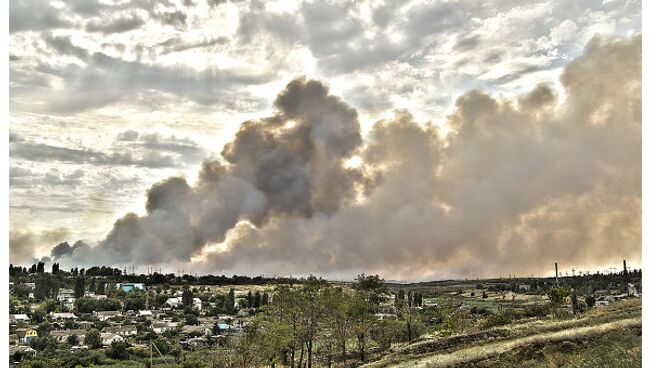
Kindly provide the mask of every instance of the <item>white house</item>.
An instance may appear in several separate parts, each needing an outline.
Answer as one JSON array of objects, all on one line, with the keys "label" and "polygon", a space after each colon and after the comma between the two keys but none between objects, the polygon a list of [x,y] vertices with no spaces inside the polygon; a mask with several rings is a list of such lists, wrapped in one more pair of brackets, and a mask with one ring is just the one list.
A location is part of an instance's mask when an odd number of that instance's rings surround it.
[{"label": "white house", "polygon": [[104,346],[109,346],[114,342],[120,342],[124,340],[124,338],[123,337],[113,333],[101,333],[100,335],[101,341]]},{"label": "white house", "polygon": [[138,317],[144,317],[148,319],[154,318],[153,317],[153,312],[152,314],[151,310],[139,310],[138,313]]},{"label": "white house", "polygon": [[168,298],[165,302],[165,306],[166,305],[169,307],[174,309],[179,307],[182,306],[182,299],[179,297],[170,297],[172,298]]},{"label": "white house", "polygon": [[30,322],[30,318],[25,314],[10,314],[10,323],[24,322],[28,323]]},{"label": "white house", "polygon": [[122,315],[120,311],[96,311],[92,313],[101,321],[105,321],[116,318],[121,317]]},{"label": "white house", "polygon": [[60,313],[50,312],[50,316],[52,320],[74,320],[78,318],[76,315],[70,312],[64,312]]},{"label": "white house", "polygon": [[165,321],[161,322],[156,322],[152,323],[151,327],[155,333],[159,334],[164,332],[173,330],[178,327],[178,323],[176,322],[172,322]]},{"label": "white house", "polygon": [[196,309],[201,310],[202,308],[202,303],[201,299],[197,298],[193,298],[193,308]]},{"label": "white house", "polygon": [[69,298],[74,298],[75,296],[74,290],[72,289],[59,289],[57,296],[57,300],[60,301],[62,301]]},{"label": "white house", "polygon": [[107,333],[111,333],[119,335],[123,337],[125,337],[132,336],[137,334],[137,330],[136,326],[132,325],[124,325],[120,326],[109,326],[102,329],[102,332]]},{"label": "white house", "polygon": [[58,342],[65,342],[69,336],[71,336],[75,335],[79,338],[79,342],[83,342],[83,341],[85,337],[85,330],[77,329],[75,330],[60,330],[50,331],[50,336],[54,337]]}]

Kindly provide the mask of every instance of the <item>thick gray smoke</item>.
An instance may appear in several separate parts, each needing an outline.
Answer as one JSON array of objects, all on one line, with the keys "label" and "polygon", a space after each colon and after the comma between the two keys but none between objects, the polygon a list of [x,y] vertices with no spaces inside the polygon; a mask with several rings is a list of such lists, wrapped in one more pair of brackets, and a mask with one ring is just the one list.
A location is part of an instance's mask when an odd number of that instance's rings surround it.
[{"label": "thick gray smoke", "polygon": [[[292,81],[277,97],[273,117],[243,123],[234,140],[224,147],[221,157],[204,161],[197,184],[191,187],[184,178],[173,177],[153,186],[148,193],[145,217],[129,214],[118,220],[110,234],[96,247],[80,247],[70,256],[70,261],[92,264],[101,259],[110,264],[184,263],[203,253],[203,260],[192,262],[195,271],[279,274],[316,272],[327,275],[352,275],[359,271],[379,272],[388,277],[415,278],[443,276],[476,276],[546,272],[554,261],[577,266],[605,264],[623,259],[641,259],[641,36],[625,39],[593,39],[583,55],[567,66],[562,76],[565,99],[545,85],[531,86],[531,92],[512,100],[493,97],[481,91],[471,91],[457,99],[455,110],[445,122],[452,131],[444,137],[435,124],[417,123],[407,111],[397,111],[393,119],[376,122],[365,141],[361,136],[356,111],[329,93],[322,83],[301,78]],[[206,245],[225,242],[225,249],[205,254]],[[359,155],[361,165],[346,165],[348,158]]]},{"label": "thick gray smoke", "polygon": [[362,143],[356,111],[327,92],[328,88],[320,82],[298,78],[287,85],[274,102],[276,114],[268,118],[243,123],[234,140],[225,146],[222,153],[223,163],[218,159],[207,160],[203,164],[196,187],[191,187],[183,177],[173,177],[156,184],[147,192],[146,215],[141,217],[131,213],[116,222],[113,229],[98,247],[82,249],[74,253],[76,261],[84,262],[99,259],[110,260],[114,263],[150,263],[188,261],[207,244],[222,242],[227,231],[244,219],[260,227],[274,217],[294,217],[309,218],[315,213],[331,214],[354,199],[357,187],[366,185],[361,171],[344,167],[344,162]]}]

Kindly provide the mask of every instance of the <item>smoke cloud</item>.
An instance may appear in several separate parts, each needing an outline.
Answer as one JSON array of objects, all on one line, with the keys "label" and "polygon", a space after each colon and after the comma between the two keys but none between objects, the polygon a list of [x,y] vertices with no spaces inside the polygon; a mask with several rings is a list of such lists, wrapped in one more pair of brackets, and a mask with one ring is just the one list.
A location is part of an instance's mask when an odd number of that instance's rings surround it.
[{"label": "smoke cloud", "polygon": [[554,261],[576,265],[594,265],[641,257],[641,35],[625,39],[594,38],[581,56],[567,66],[561,78],[565,99],[546,85],[532,86],[530,92],[511,100],[474,90],[460,96],[446,122],[449,133],[444,135],[436,124],[418,122],[406,111],[396,111],[393,118],[376,122],[367,136],[362,138],[356,111],[331,93],[325,84],[302,77],[291,81],[275,100],[273,116],[243,123],[233,140],[215,157],[205,160],[194,186],[182,177],[171,177],[149,188],[145,216],[131,213],[116,221],[109,235],[95,247],[79,247],[64,258],[75,264],[94,264],[101,260],[108,264],[191,263],[194,270],[242,273],[352,275],[358,272],[379,272],[390,278],[415,278],[461,276],[497,276],[500,272],[525,274],[545,272]]},{"label": "smoke cloud", "polygon": [[10,249],[10,263],[17,265],[24,265],[40,261],[36,257],[37,249],[48,247],[52,244],[64,240],[69,234],[69,229],[65,228],[57,228],[52,230],[45,230],[38,232],[32,231],[31,229],[17,230],[11,230],[9,235]]}]

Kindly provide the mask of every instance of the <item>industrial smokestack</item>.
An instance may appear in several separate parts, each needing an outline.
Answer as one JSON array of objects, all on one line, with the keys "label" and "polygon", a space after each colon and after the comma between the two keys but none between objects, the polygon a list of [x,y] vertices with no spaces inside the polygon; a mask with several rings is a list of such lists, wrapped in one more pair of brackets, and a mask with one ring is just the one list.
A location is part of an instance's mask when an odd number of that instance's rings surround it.
[{"label": "industrial smokestack", "polygon": [[556,286],[559,285],[558,270],[558,265],[556,261],[555,263],[555,274],[556,282]]},{"label": "industrial smokestack", "polygon": [[623,275],[627,276],[626,260],[624,258],[623,263]]}]

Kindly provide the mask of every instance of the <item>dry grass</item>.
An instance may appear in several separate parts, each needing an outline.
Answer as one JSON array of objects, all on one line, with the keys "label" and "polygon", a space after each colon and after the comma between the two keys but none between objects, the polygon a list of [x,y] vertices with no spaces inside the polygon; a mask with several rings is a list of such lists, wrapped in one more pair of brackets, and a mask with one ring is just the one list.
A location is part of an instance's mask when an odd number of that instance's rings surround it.
[{"label": "dry grass", "polygon": [[404,347],[378,361],[367,365],[369,367],[447,367],[490,358],[527,345],[561,341],[567,341],[605,333],[616,329],[641,326],[641,299],[632,299],[592,310],[579,318],[555,321],[551,320],[538,320],[491,329],[472,334],[430,339],[414,343]]}]

